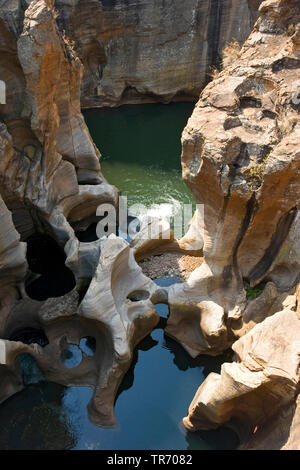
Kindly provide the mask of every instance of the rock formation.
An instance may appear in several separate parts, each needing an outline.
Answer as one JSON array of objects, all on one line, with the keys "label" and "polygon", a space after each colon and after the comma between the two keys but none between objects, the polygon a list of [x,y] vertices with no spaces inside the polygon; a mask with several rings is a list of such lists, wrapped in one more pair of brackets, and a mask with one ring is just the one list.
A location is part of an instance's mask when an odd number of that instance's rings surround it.
[{"label": "rock formation", "polygon": [[[295,88],[300,78],[299,50],[297,41],[299,13],[297,2],[263,2],[260,8],[262,16],[240,52],[240,57],[222,71],[217,78],[204,89],[182,137],[183,150],[182,157],[183,176],[198,203],[204,205],[204,262],[190,277],[186,284],[172,286],[169,293],[171,312],[167,328],[168,334],[179,340],[194,357],[200,353],[217,354],[223,351],[258,321],[282,309],[282,303],[299,280],[299,178],[299,105],[294,102]],[[260,296],[252,300],[252,296],[261,292]]]},{"label": "rock formation", "polygon": [[299,448],[299,424],[297,395],[299,391],[299,366],[300,340],[299,319],[296,313],[298,302],[296,288],[299,281],[299,169],[299,92],[300,76],[299,33],[300,29],[299,2],[291,0],[266,0],[260,6],[261,16],[239,54],[233,61],[224,61],[227,65],[203,91],[182,137],[183,150],[182,157],[183,176],[199,204],[204,204],[204,235],[203,246],[204,262],[183,285],[175,285],[170,288],[168,298],[171,310],[166,332],[180,342],[193,357],[201,353],[216,355],[232,345],[236,355],[233,363],[223,365],[221,375],[211,373],[197,391],[184,424],[190,430],[215,428],[222,423],[234,426],[246,441],[242,448]]},{"label": "rock formation", "polygon": [[[0,337],[5,339],[1,341],[1,401],[22,388],[21,370],[16,358],[23,353],[31,354],[47,377],[64,384],[76,383],[76,375],[68,373],[59,357],[67,340],[64,335],[67,329],[72,340],[81,334],[80,324],[85,322],[79,319],[78,309],[79,299],[76,289],[68,296],[57,299],[51,299],[45,303],[29,299],[24,290],[25,276],[33,277],[28,268],[26,260],[26,243],[20,242],[37,233],[50,235],[63,250],[66,244],[71,247],[77,240],[72,225],[95,217],[97,207],[103,202],[117,204],[118,190],[107,183],[101,174],[99,160],[100,155],[92,141],[80,110],[80,88],[83,67],[79,59],[57,27],[54,0],[35,0],[24,2],[0,2],[0,77],[6,84],[6,103],[0,105],[0,216],[1,221],[0,238]],[[27,345],[9,338],[17,338],[16,331],[29,328],[42,330],[48,337],[49,345],[44,348],[38,345]],[[85,366],[79,366],[78,377],[82,368],[81,383],[94,385],[97,380],[96,365],[84,371]],[[84,286],[91,281],[99,259],[99,250],[85,279]],[[78,264],[73,265],[74,275],[82,269]],[[102,335],[89,326],[95,336]],[[69,326],[70,318],[74,319],[74,326]],[[52,329],[53,318],[56,326]],[[55,312],[50,316],[51,308]],[[99,354],[102,346],[98,346]]]},{"label": "rock formation", "polygon": [[257,17],[258,0],[221,0],[211,1],[187,0],[183,2],[179,0],[151,0],[130,2],[123,0],[56,0],[55,4],[59,13],[58,20],[60,27],[75,43],[76,49],[85,66],[82,87],[82,105],[86,107],[107,105],[112,106],[128,103],[197,99],[203,86],[209,79],[210,67],[216,64],[224,46],[234,38],[242,43],[248,35]]},{"label": "rock formation", "polygon": [[[90,420],[102,426],[113,426],[115,422],[113,406],[118,387],[131,362],[133,348],[157,325],[159,318],[153,304],[167,299],[167,292],[157,286],[142,273],[134,258],[134,251],[124,240],[113,237],[88,243],[79,242],[74,229],[83,230],[96,220],[96,209],[103,202],[117,205],[118,190],[106,182],[101,173],[99,161],[100,153],[93,143],[81,113],[80,90],[83,66],[71,44],[57,26],[54,0],[34,0],[26,3],[0,2],[0,76],[6,84],[6,103],[0,105],[0,291],[0,360],[0,403],[24,387],[21,367],[17,359],[24,354],[32,356],[47,380],[66,385],[89,385],[95,390],[89,409]],[[28,284],[42,278],[40,267],[32,273],[27,263],[30,238],[42,234],[55,241],[58,248],[63,249],[62,259],[74,274],[74,288],[71,292],[43,301],[34,300],[27,295]],[[83,360],[69,369],[63,360],[70,349],[77,349]],[[89,354],[80,347],[85,338],[96,344],[94,354]],[[30,330],[37,341],[28,345],[23,337]],[[39,256],[38,250],[33,250],[33,256]]]},{"label": "rock formation", "polygon": [[[98,150],[94,146],[81,113],[81,106],[99,106],[158,100],[165,102],[195,97],[206,82],[209,67],[216,62],[221,49],[234,36],[242,42],[256,17],[257,1],[188,1],[183,10],[182,2],[157,0],[157,10],[150,1],[58,0],[0,1],[0,78],[5,84],[5,100],[1,99],[0,114],[0,403],[24,386],[18,358],[25,353],[33,357],[47,379],[65,385],[90,385],[94,391],[89,407],[89,417],[96,425],[109,426],[116,424],[113,407],[118,387],[131,362],[133,349],[156,325],[159,319],[154,307],[155,303],[169,303],[170,311],[166,333],[180,342],[193,357],[201,353],[217,355],[231,346],[235,352],[234,363],[224,363],[221,373],[209,375],[196,394],[184,423],[189,430],[212,428],[229,422],[247,439],[243,448],[299,448],[299,359],[300,347],[299,306],[300,255],[299,233],[300,155],[299,146],[300,22],[298,0],[266,0],[260,6],[261,16],[241,51],[227,49],[223,69],[204,90],[183,134],[182,168],[184,180],[193,192],[196,202],[204,206],[204,222],[199,207],[183,240],[164,240],[165,226],[156,227],[158,238],[154,240],[144,235],[154,221],[145,222],[139,234],[129,243],[114,235],[87,243],[80,242],[75,232],[97,221],[96,209],[103,202],[117,205],[118,190],[107,183],[101,173]],[[35,301],[27,295],[27,284],[41,279],[44,273],[30,270],[29,239],[37,234],[47,236],[57,245],[64,269],[71,271],[73,286],[67,294]],[[167,249],[204,254],[204,261],[184,283],[162,290],[145,276],[135,260]],[[81,360],[70,367],[65,364],[70,350],[77,350]],[[21,338],[29,328],[41,339],[29,345]],[[94,345],[93,351],[82,347],[82,340]]]},{"label": "rock formation", "polygon": [[300,372],[300,348],[300,322],[295,312],[290,310],[284,310],[273,315],[254,327],[251,331],[234,343],[233,347],[236,357],[234,362],[222,364],[221,375],[211,373],[199,388],[191,404],[188,417],[184,419],[185,426],[191,430],[215,428],[222,423],[227,423],[234,418],[240,434],[249,436],[261,429],[270,418],[277,415],[279,410],[293,403],[299,390]]}]

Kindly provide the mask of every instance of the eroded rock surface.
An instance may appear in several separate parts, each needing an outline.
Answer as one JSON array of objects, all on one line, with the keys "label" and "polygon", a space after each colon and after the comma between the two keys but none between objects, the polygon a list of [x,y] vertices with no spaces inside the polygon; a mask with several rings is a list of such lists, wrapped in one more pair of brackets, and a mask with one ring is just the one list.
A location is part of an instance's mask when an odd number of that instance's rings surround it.
[{"label": "eroded rock surface", "polygon": [[[296,410],[293,423],[286,419],[288,406],[292,406],[299,390],[300,338],[300,321],[295,312],[290,310],[283,310],[264,320],[234,344],[235,362],[222,364],[221,375],[211,373],[199,388],[190,406],[188,417],[184,418],[184,424],[190,430],[207,429],[214,428],[223,423],[227,423],[234,418],[236,427],[242,436],[250,436],[259,432],[270,419],[279,421],[270,436],[264,444],[267,449],[267,442],[273,442],[274,449],[274,434],[277,449],[278,445],[295,448],[299,445],[298,436],[295,440],[296,429],[299,425]],[[290,426],[295,428],[290,438],[287,433]],[[281,409],[285,415],[285,419],[280,415]],[[280,424],[281,420],[285,425]]]},{"label": "eroded rock surface", "polygon": [[[294,95],[300,78],[300,61],[298,41],[299,29],[299,4],[294,1],[263,2],[260,8],[261,17],[237,58],[221,72],[217,78],[205,88],[182,136],[183,151],[182,156],[183,176],[198,203],[204,205],[204,237],[203,246],[204,262],[190,277],[185,284],[172,286],[169,293],[171,312],[166,332],[177,340],[194,356],[200,353],[219,354],[259,321],[282,309],[282,303],[295,287],[299,278],[299,183],[300,147],[299,105]],[[194,226],[194,236],[201,241],[202,233]]]},{"label": "eroded rock surface", "polygon": [[24,12],[18,2],[1,2],[0,11],[1,28],[0,33],[0,77],[6,84],[6,105],[0,105],[0,186],[1,194],[9,209],[13,211],[14,224],[24,239],[36,231],[47,230],[63,244],[72,236],[72,229],[69,224],[94,214],[98,205],[102,202],[110,202],[115,204],[118,192],[115,188],[107,184],[100,172],[99,153],[92,141],[80,110],[80,87],[83,67],[75,53],[69,49],[56,24],[56,15],[53,0],[35,0],[28,3],[28,7]]},{"label": "eroded rock surface", "polygon": [[[22,371],[16,359],[22,354],[29,354],[34,358],[47,380],[68,386],[72,385],[91,386],[94,392],[89,408],[90,421],[100,426],[115,426],[114,407],[115,397],[119,386],[130,365],[134,347],[154,329],[160,319],[153,305],[165,300],[167,296],[163,289],[159,289],[156,284],[144,275],[134,259],[134,254],[127,242],[114,236],[107,239],[101,241],[101,253],[89,286],[82,302],[76,289],[62,297],[54,298],[41,302],[26,298],[14,303],[1,329],[0,334],[5,340],[0,340],[0,365],[1,383],[0,402],[23,388]],[[27,328],[43,332],[49,342],[42,347],[37,344],[26,344],[16,339]],[[70,357],[70,348],[83,358],[69,367],[65,365],[64,358]],[[93,354],[82,350],[81,343],[84,338],[94,344]]]},{"label": "eroded rock surface", "polygon": [[257,16],[257,7],[260,0],[220,0],[216,1],[182,0],[140,0],[136,1],[114,0],[56,0],[55,4],[60,14],[58,18],[61,29],[75,41],[75,47],[84,65],[84,72],[82,88],[82,104],[87,107],[107,105],[111,106],[129,103],[197,99],[202,88],[209,78],[210,66],[216,64],[224,46],[234,38],[242,43],[248,35]]},{"label": "eroded rock surface", "polygon": [[[118,190],[106,182],[101,173],[99,161],[100,155],[91,138],[80,110],[80,90],[83,67],[79,59],[71,49],[57,26],[53,0],[35,0],[26,2],[0,1],[0,79],[6,83],[6,103],[0,105],[0,272],[0,328],[1,348],[1,402],[23,387],[21,368],[17,359],[21,354],[29,354],[34,357],[47,379],[67,385],[79,383],[96,386],[99,366],[97,361],[90,364],[80,364],[75,373],[67,371],[60,357],[66,345],[80,340],[83,336],[93,336],[98,344],[96,356],[102,352],[103,332],[100,327],[95,329],[94,322],[86,322],[78,313],[80,298],[77,289],[86,288],[93,277],[99,258],[99,249],[89,246],[87,257],[92,266],[80,260],[85,257],[72,258],[77,240],[73,227],[75,223],[93,220],[98,206],[103,202],[117,204]],[[37,234],[46,234],[54,239],[64,259],[63,250],[67,244],[66,253],[77,280],[77,287],[69,294],[42,302],[28,298],[23,285],[41,278],[45,265],[39,266],[37,272],[29,272],[26,257],[26,244],[22,242]],[[14,338],[20,336],[17,329],[41,331],[48,337],[49,343],[43,348],[37,344],[26,344]],[[52,271],[50,282],[56,277]],[[55,260],[51,260],[51,266],[55,265]]]}]

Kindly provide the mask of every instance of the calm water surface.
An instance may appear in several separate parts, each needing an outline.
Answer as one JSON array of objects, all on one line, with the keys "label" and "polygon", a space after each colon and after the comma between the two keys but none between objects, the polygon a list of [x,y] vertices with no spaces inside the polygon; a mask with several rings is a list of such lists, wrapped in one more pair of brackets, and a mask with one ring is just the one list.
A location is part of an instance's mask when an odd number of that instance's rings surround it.
[{"label": "calm water surface", "polygon": [[[145,205],[148,209],[153,204],[171,204],[178,209],[180,203],[194,203],[193,197],[181,178],[181,165],[180,161],[181,147],[181,134],[193,110],[194,103],[174,103],[169,105],[155,104],[125,106],[115,109],[105,108],[85,111],[85,118],[92,136],[102,155],[101,163],[102,171],[107,180],[119,188],[124,196],[127,196],[129,206],[137,203]],[[159,211],[167,216],[170,212],[168,207]]]},{"label": "calm water surface", "polygon": [[[225,357],[212,358],[205,355],[193,360],[179,344],[164,335],[164,328],[168,310],[167,306],[162,304],[155,307],[162,318],[157,328],[139,344],[134,354],[134,360],[121,385],[116,401],[115,410],[118,426],[113,429],[105,429],[95,426],[89,422],[86,407],[92,395],[92,390],[88,387],[65,387],[52,383],[47,383],[33,361],[28,358],[23,358],[22,363],[27,388],[0,405],[0,449],[176,449],[230,449],[238,445],[235,436],[230,430],[224,428],[216,431],[193,433],[186,432],[181,423],[182,417],[186,415],[190,403],[198,387],[211,371],[218,372]],[[160,285],[164,286],[172,284],[177,280],[168,276],[155,281]]]}]

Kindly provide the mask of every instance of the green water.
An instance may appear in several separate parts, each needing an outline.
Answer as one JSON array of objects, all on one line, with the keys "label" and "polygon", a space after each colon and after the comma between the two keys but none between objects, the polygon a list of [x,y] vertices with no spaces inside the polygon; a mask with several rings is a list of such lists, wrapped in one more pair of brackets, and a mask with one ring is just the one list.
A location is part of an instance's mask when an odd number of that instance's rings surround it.
[{"label": "green water", "polygon": [[138,105],[126,106],[115,109],[105,108],[86,111],[85,118],[91,134],[102,154],[101,165],[103,174],[110,183],[118,187],[127,198],[129,206],[136,203],[143,204],[148,208],[153,204],[171,204],[177,208],[181,204],[193,203],[193,197],[181,178],[181,165],[180,161],[181,149],[181,134],[193,110],[194,103],[174,103],[169,105],[157,104]]}]

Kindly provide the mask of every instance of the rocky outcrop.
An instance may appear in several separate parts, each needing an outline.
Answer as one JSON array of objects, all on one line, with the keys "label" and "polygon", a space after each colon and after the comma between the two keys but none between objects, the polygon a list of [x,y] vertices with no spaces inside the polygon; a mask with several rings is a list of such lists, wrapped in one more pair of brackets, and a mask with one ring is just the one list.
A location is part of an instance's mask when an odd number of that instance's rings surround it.
[{"label": "rocky outcrop", "polygon": [[[92,280],[99,258],[99,251],[89,250],[89,256],[95,255],[92,266],[88,269],[84,281],[65,297],[51,299],[45,303],[29,299],[24,289],[24,281],[40,277],[40,271],[33,273],[28,270],[25,241],[33,234],[46,234],[56,240],[61,250],[78,242],[72,225],[80,221],[83,225],[95,217],[97,207],[103,202],[117,205],[118,190],[106,182],[101,173],[99,161],[100,154],[92,141],[80,110],[80,90],[83,67],[79,59],[57,27],[54,0],[35,0],[20,2],[0,2],[0,78],[5,84],[5,103],[0,104],[0,292],[0,348],[1,402],[24,387],[18,357],[23,354],[31,354],[49,380],[55,380],[66,385],[79,383],[95,386],[99,372],[95,364],[79,366],[75,374],[69,373],[62,361],[61,355],[68,344],[68,339],[80,342],[83,336],[93,336],[96,342],[99,336],[98,351],[101,356],[102,332],[99,321],[98,329],[82,320],[78,312],[79,296],[78,291]],[[29,328],[40,331],[49,338],[46,346],[24,344],[18,331]],[[79,261],[71,263],[75,276],[82,270]]]},{"label": "rocky outcrop", "polygon": [[198,203],[204,205],[204,240],[203,244],[204,262],[190,277],[185,284],[172,286],[169,293],[171,312],[166,332],[179,341],[194,356],[202,353],[219,354],[258,322],[282,309],[282,303],[295,287],[299,279],[299,173],[299,105],[295,95],[300,76],[300,60],[298,43],[299,27],[299,15],[298,2],[292,1],[262,2],[260,9],[262,16],[236,59],[222,71],[216,79],[205,88],[182,136],[183,151],[182,156],[183,177]]},{"label": "rocky outcrop", "polygon": [[99,154],[92,141],[80,110],[80,88],[82,72],[82,64],[74,52],[65,41],[56,24],[56,16],[53,0],[28,2],[28,7],[25,11],[10,2],[2,2],[0,10],[1,27],[0,38],[0,77],[6,84],[6,105],[0,105],[0,188],[2,196],[8,207],[12,211],[15,225],[24,239],[34,232],[47,230],[63,245],[72,235],[72,227],[68,224],[95,214],[97,206],[102,202],[110,202],[116,205],[117,190],[106,183],[100,171]]},{"label": "rocky outcrop", "polygon": [[[80,90],[82,77],[83,106],[98,106],[157,100],[193,99],[205,82],[208,67],[214,63],[221,48],[234,35],[241,40],[255,16],[252,12],[256,1],[230,2],[201,2],[190,0],[183,13],[182,2],[158,1],[156,10],[151,2],[56,0],[42,0],[0,3],[0,79],[6,83],[6,104],[0,104],[0,332],[0,402],[24,387],[18,359],[23,353],[32,356],[48,380],[67,385],[90,385],[94,391],[89,407],[90,419],[97,424],[110,427],[116,423],[113,408],[118,387],[131,362],[133,349],[156,325],[159,318],[153,306],[157,303],[170,303],[166,333],[178,340],[193,357],[201,353],[217,355],[232,345],[236,355],[233,363],[223,365],[221,374],[210,374],[198,391],[184,423],[189,430],[212,428],[231,421],[243,435],[255,434],[244,447],[296,448],[299,434],[299,287],[299,193],[300,152],[299,147],[300,20],[297,0],[266,0],[260,7],[261,17],[241,51],[227,49],[223,71],[205,88],[183,134],[182,166],[184,179],[193,192],[197,203],[204,205],[204,221],[199,207],[183,240],[163,239],[168,226],[154,227],[154,221],[146,222],[130,244],[115,236],[86,243],[80,242],[74,231],[75,227],[83,229],[96,220],[96,210],[101,202],[117,204],[118,191],[107,183],[101,174],[98,151],[93,144],[80,111]],[[61,260],[73,271],[72,291],[66,295],[42,301],[30,299],[24,291],[25,276],[40,277],[27,269],[24,240],[37,232],[50,234],[64,250]],[[135,259],[167,250],[203,253],[204,261],[184,283],[162,290],[143,274]],[[21,331],[29,328],[42,335],[40,343],[24,344]],[[70,350],[76,350],[81,359],[76,365],[66,366]],[[147,233],[153,225],[157,238],[153,240]],[[182,60],[178,61],[178,50],[182,51]],[[280,433],[274,432],[279,422]]]},{"label": "rocky outcrop", "polygon": [[[198,390],[183,424],[191,431],[215,428],[222,424],[234,426],[243,442],[242,448],[299,449],[299,369],[300,337],[298,308],[300,267],[299,262],[299,132],[299,97],[300,69],[299,40],[300,22],[298,2],[291,0],[267,0],[260,5],[261,16],[241,51],[224,61],[227,65],[203,91],[182,137],[183,150],[182,157],[183,177],[195,196],[197,203],[204,205],[203,264],[193,272],[185,284],[171,286],[168,297],[171,311],[167,326],[166,333],[178,340],[193,357],[203,353],[217,355],[232,345],[235,355],[234,362],[222,364],[221,374],[210,374]],[[192,223],[193,233],[201,244],[202,235],[194,219]]]},{"label": "rocky outcrop", "polygon": [[20,236],[14,227],[11,214],[5,205],[0,194],[0,224],[1,228],[0,233],[0,292],[1,296],[0,305],[0,330],[10,310],[11,306],[19,297],[24,291],[24,280],[27,269],[26,254],[26,248],[25,244],[20,242]]},{"label": "rocky outcrop", "polygon": [[297,399],[292,403],[284,407],[261,428],[257,430],[253,436],[239,448],[242,450],[300,450],[300,396],[298,395]]},{"label": "rocky outcrop", "polygon": [[169,1],[140,0],[133,2],[122,0],[55,0],[56,7],[59,12],[58,20],[60,27],[75,43],[75,47],[84,65],[84,73],[82,87],[82,105],[86,107],[105,106],[113,106],[128,103],[197,99],[201,90],[209,79],[210,67],[217,64],[223,47],[234,38],[242,43],[248,35],[257,16],[258,0],[206,0]]},{"label": "rocky outcrop", "polygon": [[[293,403],[299,389],[300,373],[300,361],[299,357],[300,345],[300,322],[295,312],[290,310],[283,310],[266,319],[261,323],[255,326],[250,332],[234,343],[233,348],[236,356],[234,362],[222,364],[221,375],[211,373],[201,385],[194,398],[189,409],[189,415],[183,421],[188,430],[209,429],[214,428],[231,420],[242,437],[249,437],[263,428],[264,424],[273,417],[277,417],[279,410]],[[285,428],[280,427],[280,433]]]}]

